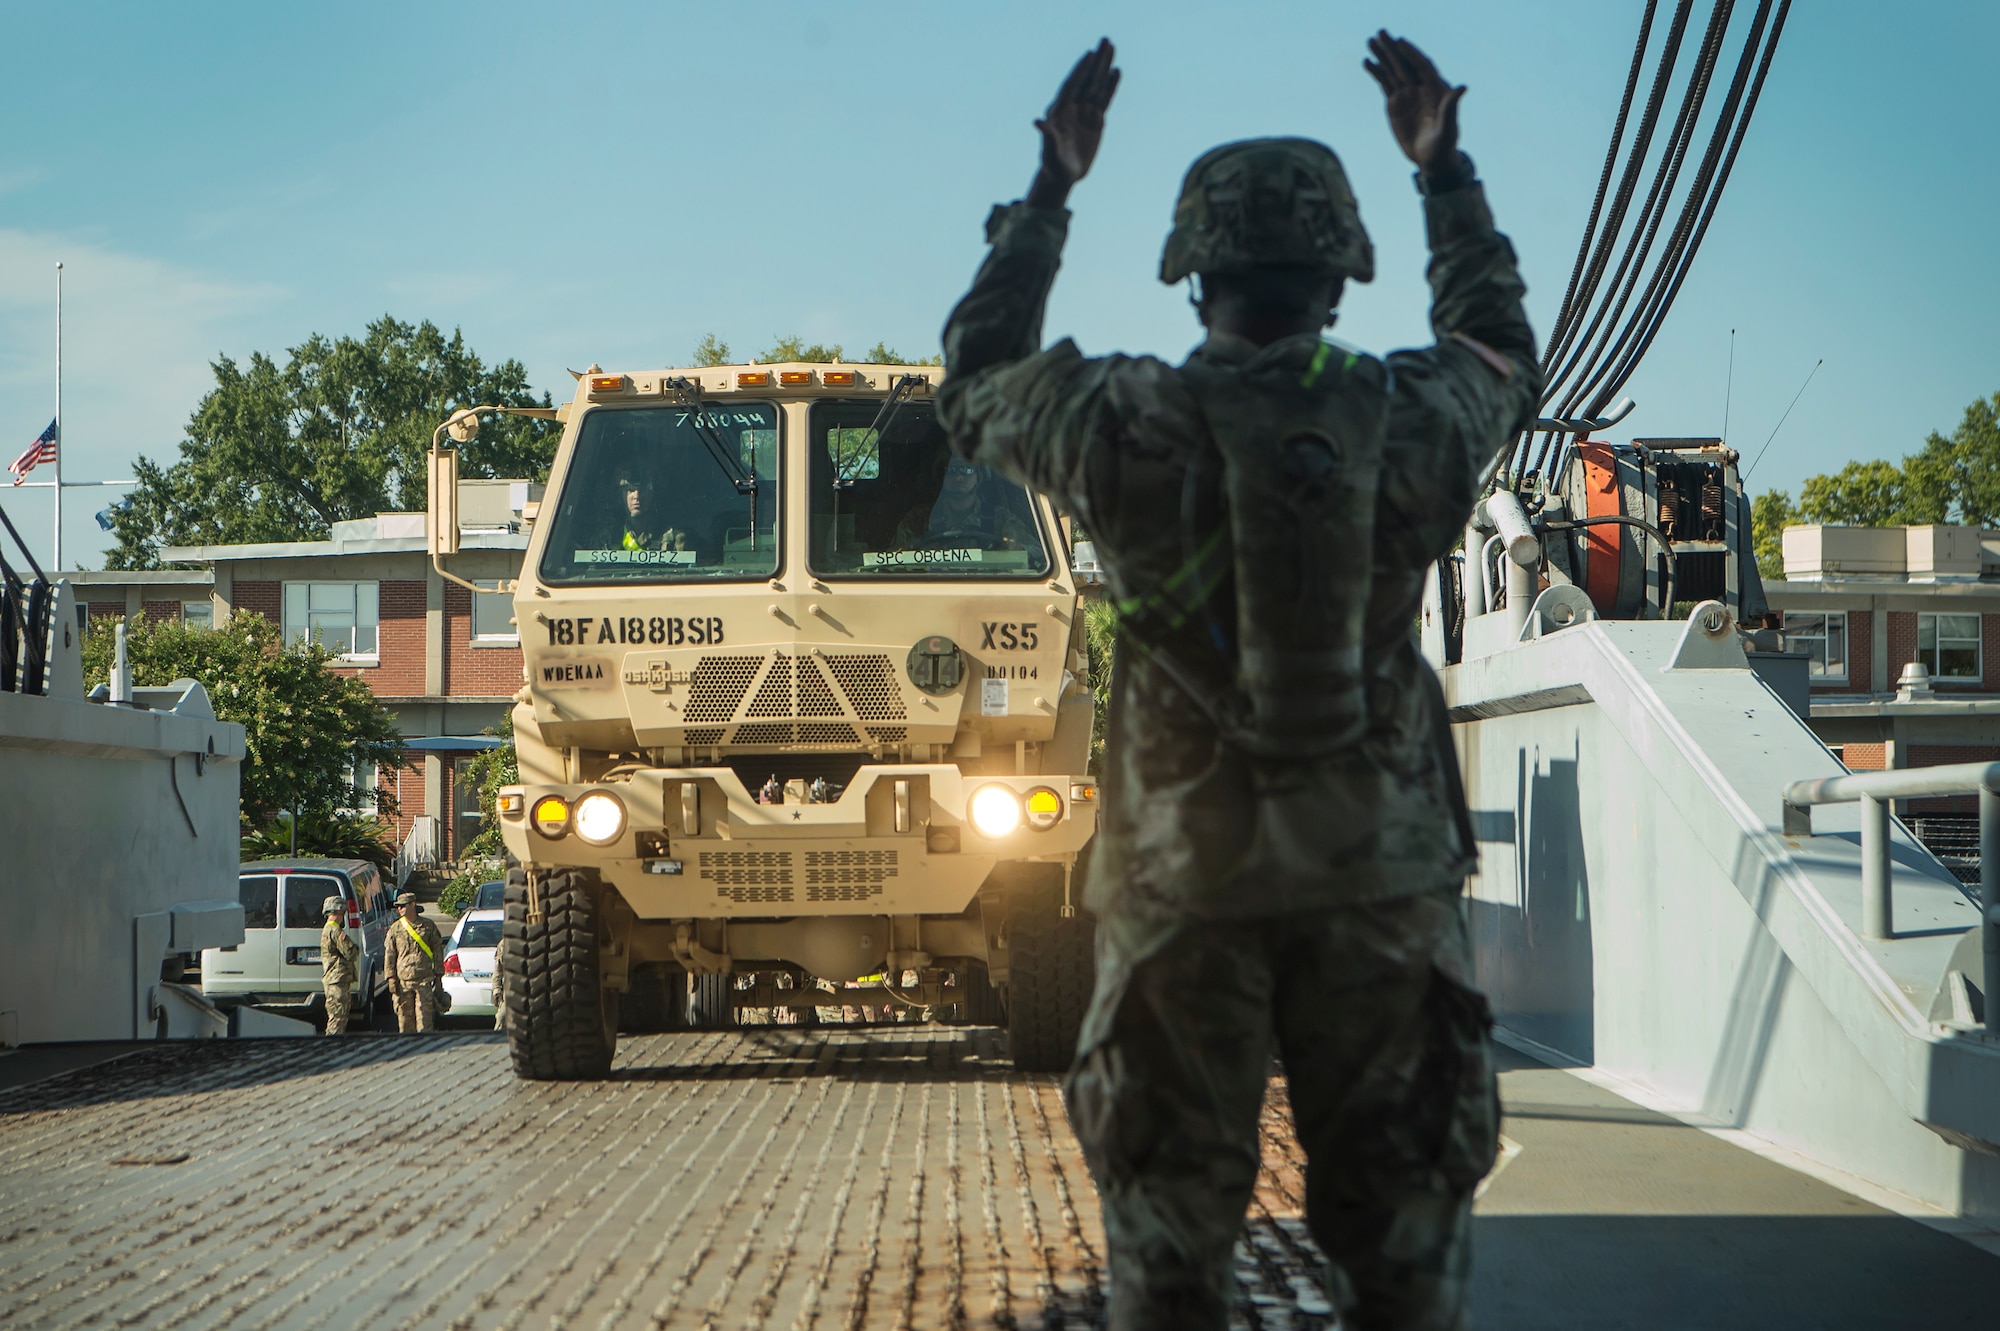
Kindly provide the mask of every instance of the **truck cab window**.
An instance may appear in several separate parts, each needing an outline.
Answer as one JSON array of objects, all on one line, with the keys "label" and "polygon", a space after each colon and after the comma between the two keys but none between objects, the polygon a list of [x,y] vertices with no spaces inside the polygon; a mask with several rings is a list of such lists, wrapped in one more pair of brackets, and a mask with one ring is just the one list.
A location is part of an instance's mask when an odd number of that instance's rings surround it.
[{"label": "truck cab window", "polygon": [[585,417],[553,514],[553,524],[539,567],[546,583],[662,583],[755,580],[773,576],[779,568],[778,499],[780,480],[779,415],[773,404],[733,401],[707,404],[697,421],[694,412],[682,406],[594,410]]},{"label": "truck cab window", "polygon": [[906,577],[1040,578],[1051,563],[1030,492],[987,468],[964,461],[953,453],[930,402],[903,402],[879,432],[873,427],[881,404],[875,401],[828,401],[815,404],[810,415],[810,555],[813,572],[833,576]]}]

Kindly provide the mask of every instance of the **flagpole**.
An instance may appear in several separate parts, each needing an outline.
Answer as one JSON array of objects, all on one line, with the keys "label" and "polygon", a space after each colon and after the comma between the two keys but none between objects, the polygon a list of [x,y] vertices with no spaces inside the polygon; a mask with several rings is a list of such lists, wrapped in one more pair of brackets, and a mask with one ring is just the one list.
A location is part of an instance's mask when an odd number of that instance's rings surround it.
[{"label": "flagpole", "polygon": [[56,454],[54,464],[54,527],[52,572],[59,576],[62,569],[62,428],[62,306],[63,262],[57,262],[55,383]]}]

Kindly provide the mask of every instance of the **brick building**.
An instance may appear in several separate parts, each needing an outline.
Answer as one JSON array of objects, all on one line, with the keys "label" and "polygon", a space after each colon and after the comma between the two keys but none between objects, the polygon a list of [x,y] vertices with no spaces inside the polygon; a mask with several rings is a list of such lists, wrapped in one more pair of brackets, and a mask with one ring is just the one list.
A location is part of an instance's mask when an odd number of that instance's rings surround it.
[{"label": "brick building", "polygon": [[[1771,609],[1782,614],[1789,648],[1811,653],[1811,725],[1851,770],[1874,770],[2000,760],[2000,531],[1948,526],[1883,527],[1791,526],[1784,531],[1785,580],[1764,583]],[[1949,817],[1954,824],[1976,813],[1976,800],[1964,799],[1905,801],[1899,811],[1918,821]],[[1917,831],[1927,839],[1969,830],[1940,823]]]},{"label": "brick building", "polygon": [[460,482],[461,553],[451,559],[452,572],[494,590],[477,595],[435,573],[426,550],[425,515],[390,513],[335,525],[326,541],[166,548],[162,558],[201,570],[70,574],[85,620],[114,615],[222,624],[237,611],[252,611],[279,625],[288,639],[311,636],[340,652],[339,673],[362,679],[395,718],[410,747],[410,764],[397,772],[359,773],[361,781],[395,795],[399,843],[432,817],[439,857],[449,860],[480,828],[477,801],[463,775],[473,755],[494,742],[483,734],[501,719],[524,679],[511,596],[500,588],[518,575],[527,539],[522,509],[540,499],[541,486],[505,480]]}]

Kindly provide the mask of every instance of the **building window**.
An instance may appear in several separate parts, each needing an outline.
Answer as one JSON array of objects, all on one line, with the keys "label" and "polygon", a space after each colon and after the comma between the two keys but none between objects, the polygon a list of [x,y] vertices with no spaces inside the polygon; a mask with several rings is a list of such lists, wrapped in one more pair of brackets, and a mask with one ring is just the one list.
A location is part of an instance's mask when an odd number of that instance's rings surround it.
[{"label": "building window", "polygon": [[1933,679],[1980,679],[1981,617],[1977,614],[1918,614],[1918,657]]},{"label": "building window", "polygon": [[213,628],[213,602],[208,600],[184,601],[181,608],[183,623],[190,627]]},{"label": "building window", "polygon": [[1809,675],[1813,680],[1830,682],[1844,681],[1848,678],[1847,657],[1847,612],[1809,613],[1786,612],[1783,617],[1783,630],[1787,646],[1806,646],[1810,656]]},{"label": "building window", "polygon": [[472,596],[472,640],[478,642],[515,644],[519,641],[517,628],[513,622],[514,602],[511,593],[504,590],[506,584],[500,580],[480,579],[475,581],[481,590]]},{"label": "building window", "polygon": [[350,792],[349,812],[375,816],[380,812],[378,800],[378,765],[372,761],[356,760],[349,763],[342,772],[342,780]]},{"label": "building window", "polygon": [[322,644],[343,658],[374,660],[378,655],[378,583],[372,582],[286,582],[283,587],[283,631],[286,642],[311,641]]}]

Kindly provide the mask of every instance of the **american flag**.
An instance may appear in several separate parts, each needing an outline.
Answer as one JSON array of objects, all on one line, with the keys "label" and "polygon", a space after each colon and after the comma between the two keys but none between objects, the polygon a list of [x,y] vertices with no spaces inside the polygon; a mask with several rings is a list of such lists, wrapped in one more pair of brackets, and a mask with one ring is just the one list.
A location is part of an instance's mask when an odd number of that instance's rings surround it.
[{"label": "american flag", "polygon": [[53,463],[57,460],[59,433],[56,421],[52,419],[48,426],[7,469],[14,474],[13,485],[18,486],[25,480],[28,473],[41,463]]}]

